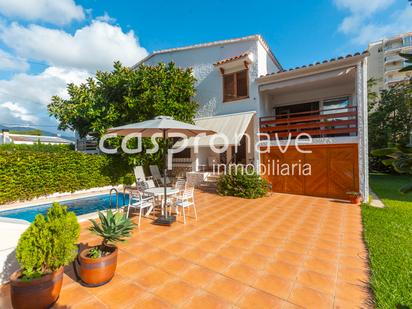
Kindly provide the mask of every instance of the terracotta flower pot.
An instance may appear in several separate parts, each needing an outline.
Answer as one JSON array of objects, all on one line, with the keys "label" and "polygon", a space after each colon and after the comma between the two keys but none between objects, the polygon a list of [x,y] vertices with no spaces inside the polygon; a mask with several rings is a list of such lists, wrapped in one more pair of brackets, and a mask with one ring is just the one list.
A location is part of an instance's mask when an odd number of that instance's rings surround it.
[{"label": "terracotta flower pot", "polygon": [[57,271],[43,276],[39,278],[28,281],[21,280],[21,271],[19,270],[13,273],[10,278],[11,282],[10,283],[11,290],[10,291],[11,299],[13,308],[18,309],[42,309],[47,308],[54,304],[57,300],[61,290],[64,270],[62,266]]},{"label": "terracotta flower pot", "polygon": [[361,197],[359,196],[350,196],[349,198],[351,203],[354,204],[359,205],[361,202]]},{"label": "terracotta flower pot", "polygon": [[105,284],[109,282],[114,276],[117,264],[117,260],[118,250],[116,246],[107,246],[106,248],[113,251],[108,255],[104,256],[100,258],[90,258],[87,256],[89,252],[90,248],[82,251],[79,256],[80,268],[79,274],[84,284],[88,286],[100,286]]}]

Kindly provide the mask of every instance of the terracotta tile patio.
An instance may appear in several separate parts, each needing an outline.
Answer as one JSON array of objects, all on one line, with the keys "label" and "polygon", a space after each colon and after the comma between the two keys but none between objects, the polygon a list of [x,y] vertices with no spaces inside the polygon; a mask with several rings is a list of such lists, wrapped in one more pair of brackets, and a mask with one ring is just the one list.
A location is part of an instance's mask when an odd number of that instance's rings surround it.
[{"label": "terracotta tile patio", "polygon": [[[96,288],[85,288],[78,283],[71,268],[67,269],[60,298],[54,308],[260,308],[364,308],[369,306],[367,254],[362,239],[362,227],[359,207],[345,203],[320,198],[279,194],[257,200],[246,200],[230,197],[221,197],[211,193],[195,192],[199,218],[197,222],[191,219],[186,226],[179,222],[169,228],[151,225],[149,219],[145,219],[141,228],[136,230],[129,241],[120,245],[117,274],[109,284]],[[86,230],[88,223],[83,223],[80,239],[82,243],[95,244],[97,239]],[[0,290],[0,308],[10,308],[7,284]]]}]

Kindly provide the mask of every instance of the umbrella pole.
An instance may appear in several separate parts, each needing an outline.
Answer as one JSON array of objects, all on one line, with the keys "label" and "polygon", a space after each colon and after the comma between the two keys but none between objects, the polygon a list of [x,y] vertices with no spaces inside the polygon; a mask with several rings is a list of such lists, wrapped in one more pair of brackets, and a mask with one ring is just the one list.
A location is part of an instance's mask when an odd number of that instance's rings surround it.
[{"label": "umbrella pole", "polygon": [[163,207],[165,218],[167,218],[168,217],[166,205],[167,201],[167,193],[166,182],[167,164],[167,152],[166,133],[166,129],[163,129],[164,150],[164,177],[163,185],[164,189],[164,198]]}]

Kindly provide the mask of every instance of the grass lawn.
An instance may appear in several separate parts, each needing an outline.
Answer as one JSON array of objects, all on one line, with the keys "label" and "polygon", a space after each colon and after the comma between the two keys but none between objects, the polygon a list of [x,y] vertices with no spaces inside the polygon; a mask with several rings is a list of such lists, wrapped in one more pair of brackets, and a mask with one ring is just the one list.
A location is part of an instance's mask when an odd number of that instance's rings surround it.
[{"label": "grass lawn", "polygon": [[370,184],[373,190],[381,199],[387,208],[381,209],[363,205],[362,210],[366,242],[369,249],[372,275],[371,283],[375,296],[377,308],[395,308],[398,306],[403,306],[412,308],[412,194],[402,195],[399,192],[399,187],[404,184],[412,181],[412,176],[401,176],[381,174],[374,174],[370,176]]}]

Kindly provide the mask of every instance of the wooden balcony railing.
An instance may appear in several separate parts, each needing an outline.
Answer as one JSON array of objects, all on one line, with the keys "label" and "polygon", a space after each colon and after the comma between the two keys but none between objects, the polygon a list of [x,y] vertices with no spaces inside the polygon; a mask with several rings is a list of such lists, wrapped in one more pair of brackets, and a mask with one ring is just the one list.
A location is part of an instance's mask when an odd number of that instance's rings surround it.
[{"label": "wooden balcony railing", "polygon": [[[302,133],[308,133],[312,138],[325,137],[350,136],[357,135],[357,107],[353,106],[347,107],[324,110],[319,110],[295,113],[285,114],[275,116],[261,117],[260,120],[260,133],[265,133],[269,135],[271,139],[275,139],[277,135],[279,139],[289,138],[287,137],[295,138]],[[260,139],[266,139],[263,135]]]}]

